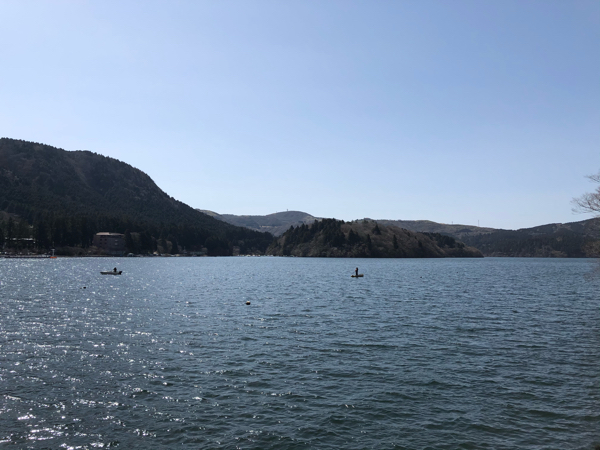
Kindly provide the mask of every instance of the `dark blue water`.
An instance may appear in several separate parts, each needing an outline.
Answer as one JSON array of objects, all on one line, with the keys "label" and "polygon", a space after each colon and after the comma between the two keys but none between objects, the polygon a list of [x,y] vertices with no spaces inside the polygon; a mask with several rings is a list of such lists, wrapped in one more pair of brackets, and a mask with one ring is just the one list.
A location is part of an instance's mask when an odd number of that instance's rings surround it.
[{"label": "dark blue water", "polygon": [[[19,449],[151,449],[592,449],[600,440],[600,274],[591,275],[595,261],[567,259],[374,260],[275,258],[46,259],[42,260],[0,260],[0,449]],[[125,271],[121,277],[99,274],[116,266]],[[357,264],[364,279],[349,278]]]}]

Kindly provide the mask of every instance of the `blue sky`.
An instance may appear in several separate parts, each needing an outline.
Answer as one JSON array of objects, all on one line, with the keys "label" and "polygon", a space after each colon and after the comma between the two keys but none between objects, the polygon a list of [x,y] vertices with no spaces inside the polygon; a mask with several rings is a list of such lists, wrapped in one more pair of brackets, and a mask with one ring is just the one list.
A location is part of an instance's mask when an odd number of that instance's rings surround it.
[{"label": "blue sky", "polygon": [[146,172],[166,193],[196,208],[235,214],[267,214],[288,209],[341,219],[420,219],[514,229],[548,223],[578,221],[591,216],[572,214],[570,199],[594,188],[584,176],[600,170],[600,3],[596,1],[278,1],[99,1],[1,1],[0,6],[0,135],[44,143],[69,150],[84,149],[114,157]]}]

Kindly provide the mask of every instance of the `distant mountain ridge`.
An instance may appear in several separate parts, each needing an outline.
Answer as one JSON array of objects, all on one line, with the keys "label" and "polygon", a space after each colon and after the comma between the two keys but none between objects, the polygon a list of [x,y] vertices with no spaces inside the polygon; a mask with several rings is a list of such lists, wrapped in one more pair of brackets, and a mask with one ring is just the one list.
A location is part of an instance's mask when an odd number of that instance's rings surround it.
[{"label": "distant mountain ridge", "polygon": [[268,232],[275,236],[280,236],[292,226],[298,226],[304,224],[312,224],[317,218],[307,213],[299,211],[291,211],[279,212],[267,215],[245,215],[219,214],[212,211],[198,209],[200,211],[217,219],[237,226],[246,227],[257,231]]},{"label": "distant mountain ridge", "polygon": [[[88,248],[96,231],[113,231],[127,234],[128,250],[144,253],[155,251],[177,253],[180,247],[190,250],[206,250],[213,255],[232,255],[235,248],[241,253],[263,253],[276,236],[282,236],[290,227],[306,229],[313,224],[325,220],[300,211],[287,211],[261,216],[239,216],[195,209],[171,197],[159,188],[147,174],[123,162],[88,151],[67,151],[43,144],[0,137],[0,245],[30,238],[41,248],[60,247]],[[361,219],[386,228],[402,229],[417,233],[423,233],[439,245],[451,248],[442,236],[448,236],[480,250],[486,256],[586,257],[599,255],[600,218],[564,224],[550,224],[519,230],[508,230],[422,221],[382,220]],[[333,255],[400,255],[401,251],[389,251],[389,243],[382,238],[371,239],[372,248],[367,252],[355,242],[335,251],[319,247],[329,238],[323,234],[311,243],[306,235],[290,237],[288,244],[298,238],[298,254],[313,253],[314,249]],[[342,223],[340,228],[348,240],[349,227]],[[367,230],[352,224],[362,233],[366,243]],[[423,239],[422,244],[428,246],[427,240]],[[402,235],[396,231],[397,240]]]},{"label": "distant mountain ridge", "polygon": [[[414,232],[440,234],[452,237],[465,244],[479,249],[485,256],[564,257],[598,257],[598,251],[595,243],[600,235],[600,219],[593,219],[563,224],[549,224],[518,230],[508,230],[460,224],[446,224],[425,220],[400,220],[378,219],[374,221],[380,225],[397,227]],[[267,231],[278,238],[292,226],[297,227],[303,224],[308,224],[321,219],[304,212],[296,211],[277,213],[264,216],[238,216],[230,214],[221,215],[207,211],[203,211],[223,221],[257,230]],[[366,218],[362,220],[372,221],[374,219]]]},{"label": "distant mountain ridge", "polygon": [[513,230],[498,230],[488,233],[472,234],[467,236],[463,235],[461,239],[469,245],[477,247],[487,256],[541,257],[600,257],[598,246],[600,233],[600,219],[589,219],[584,221],[561,224],[549,224],[525,229]]},{"label": "distant mountain ridge", "polygon": [[509,230],[479,227],[468,225],[443,224],[425,221],[378,220],[378,223],[398,226],[414,231],[439,233],[454,237],[468,245],[478,248],[486,256],[535,257],[598,257],[597,243],[600,236],[600,219],[589,219],[583,221],[561,224],[562,223],[549,224],[516,230]]},{"label": "distant mountain ridge", "polygon": [[439,223],[427,220],[391,220],[385,219],[381,220],[377,219],[376,222],[386,225],[391,225],[413,231],[420,232],[440,233],[452,236],[458,239],[462,239],[463,236],[477,235],[497,231],[498,229],[486,227],[480,227],[472,225],[452,224],[447,224]]}]

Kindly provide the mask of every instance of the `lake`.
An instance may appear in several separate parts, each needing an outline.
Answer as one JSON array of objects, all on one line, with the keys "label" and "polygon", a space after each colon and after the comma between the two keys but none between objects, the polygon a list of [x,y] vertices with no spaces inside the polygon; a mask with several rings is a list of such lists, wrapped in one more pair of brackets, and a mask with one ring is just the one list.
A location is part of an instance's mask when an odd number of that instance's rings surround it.
[{"label": "lake", "polygon": [[[0,448],[13,449],[239,449],[593,449],[600,441],[600,274],[594,273],[599,261],[580,259],[487,258],[483,259],[337,259],[241,258],[63,258],[52,260],[0,259]],[[124,271],[122,276],[99,275],[115,266]],[[349,278],[357,265],[364,278]]]}]

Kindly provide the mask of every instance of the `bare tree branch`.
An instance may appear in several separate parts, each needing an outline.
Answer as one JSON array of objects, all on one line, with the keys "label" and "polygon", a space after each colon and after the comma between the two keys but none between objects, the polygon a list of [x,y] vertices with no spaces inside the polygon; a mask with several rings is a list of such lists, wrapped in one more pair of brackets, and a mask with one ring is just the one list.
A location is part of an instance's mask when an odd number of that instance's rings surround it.
[{"label": "bare tree branch", "polygon": [[[594,213],[598,217],[600,217],[600,186],[598,186],[595,191],[596,192],[586,193],[579,197],[572,200],[573,205],[574,203],[573,211],[576,213]],[[591,181],[600,184],[600,172],[597,174],[587,176]]]}]

